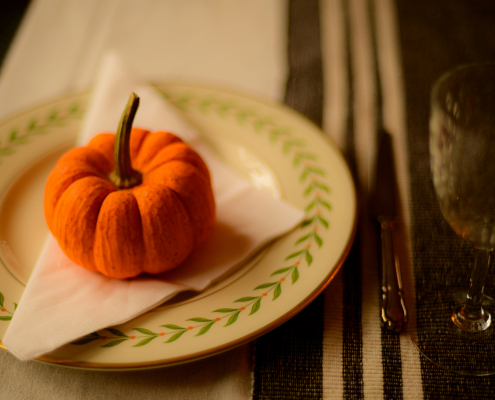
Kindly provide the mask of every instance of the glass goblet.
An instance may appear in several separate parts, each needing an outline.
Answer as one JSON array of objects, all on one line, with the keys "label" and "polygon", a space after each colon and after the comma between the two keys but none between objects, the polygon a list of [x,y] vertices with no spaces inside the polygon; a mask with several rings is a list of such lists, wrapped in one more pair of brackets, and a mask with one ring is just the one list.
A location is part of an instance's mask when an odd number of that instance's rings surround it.
[{"label": "glass goblet", "polygon": [[442,340],[449,345],[450,350],[439,352],[424,344],[417,343],[418,348],[425,356],[438,365],[455,372],[472,375],[485,375],[495,373],[495,343],[492,316],[483,303],[484,287],[495,244],[495,64],[479,64],[459,67],[443,75],[433,87],[431,101],[430,130],[430,163],[435,191],[443,216],[453,230],[475,247],[474,265],[467,290],[461,298],[462,302],[450,310],[450,316],[441,316],[451,321],[446,329],[438,328],[437,332],[446,336]]}]

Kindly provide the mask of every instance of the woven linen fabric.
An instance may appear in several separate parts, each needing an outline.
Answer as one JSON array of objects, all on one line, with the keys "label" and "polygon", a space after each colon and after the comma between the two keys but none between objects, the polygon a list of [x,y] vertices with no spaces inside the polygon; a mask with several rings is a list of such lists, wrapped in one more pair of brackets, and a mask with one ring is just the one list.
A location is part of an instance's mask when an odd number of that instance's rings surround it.
[{"label": "woven linen fabric", "polygon": [[[409,151],[411,179],[411,200],[413,249],[415,272],[419,340],[427,342],[435,339],[435,329],[431,330],[430,320],[436,316],[421,313],[424,306],[437,302],[437,296],[450,296],[457,291],[466,290],[474,256],[472,246],[457,237],[442,217],[436,202],[429,171],[428,158],[428,138],[429,98],[432,85],[444,72],[462,64],[495,60],[495,5],[489,1],[480,1],[473,4],[466,2],[451,2],[442,0],[437,2],[418,1],[414,5],[403,2],[397,2],[403,59],[408,115],[407,120]],[[494,398],[495,377],[470,377],[449,373],[432,366],[426,359],[421,359],[424,393],[426,398]],[[438,355],[454,352],[461,346],[467,346],[464,341],[455,343],[433,343]],[[488,275],[485,293],[493,295],[495,277],[492,265]],[[460,358],[455,361],[461,366],[468,361]],[[492,360],[495,368],[495,354],[487,354]]]},{"label": "woven linen fabric", "polygon": [[[182,81],[231,88],[236,83],[237,91],[255,93],[266,98],[278,98],[282,91],[278,89],[285,76],[285,59],[279,55],[285,54],[285,26],[283,18],[284,1],[242,0],[234,2],[222,0],[185,2],[148,0],[136,2],[129,0],[91,0],[83,2],[67,2],[63,0],[32,0],[2,66],[0,78],[0,118],[10,118],[11,114],[45,101],[65,96],[75,90],[88,90],[92,83],[92,74],[106,50],[116,47],[130,64],[134,64],[149,82],[170,81],[182,73]],[[34,361],[22,363],[1,348],[0,355],[0,372],[2,379],[0,386],[0,399],[101,399],[124,398],[155,399],[162,398],[187,399],[245,399],[251,397],[252,345],[248,343],[208,359],[162,369],[118,373],[60,368]],[[0,306],[0,317],[9,316]],[[2,159],[2,168],[8,167],[7,160]],[[7,294],[4,303],[12,304]],[[1,321],[0,328],[4,328],[7,322]]]}]

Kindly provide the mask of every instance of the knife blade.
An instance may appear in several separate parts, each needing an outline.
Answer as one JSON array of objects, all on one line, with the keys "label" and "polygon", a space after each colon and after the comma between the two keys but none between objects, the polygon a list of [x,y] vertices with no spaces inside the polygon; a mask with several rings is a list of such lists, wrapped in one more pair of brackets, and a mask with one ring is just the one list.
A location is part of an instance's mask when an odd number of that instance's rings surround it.
[{"label": "knife blade", "polygon": [[381,322],[386,328],[395,332],[400,332],[405,326],[407,322],[407,311],[404,299],[399,259],[394,241],[396,237],[394,231],[397,225],[398,215],[398,192],[394,162],[392,136],[382,128],[379,132],[379,144],[370,202],[370,210],[378,225],[380,233],[381,251],[380,264],[381,286]]}]

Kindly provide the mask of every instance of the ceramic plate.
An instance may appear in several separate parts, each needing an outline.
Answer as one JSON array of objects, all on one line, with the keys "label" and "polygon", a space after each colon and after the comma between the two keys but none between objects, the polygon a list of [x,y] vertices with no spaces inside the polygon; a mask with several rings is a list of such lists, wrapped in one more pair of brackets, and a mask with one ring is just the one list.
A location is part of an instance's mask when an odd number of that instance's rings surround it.
[{"label": "ceramic plate", "polygon": [[[234,273],[201,293],[183,293],[154,310],[124,324],[92,333],[39,359],[43,361],[73,367],[97,369],[132,369],[165,366],[194,360],[221,352],[250,341],[283,323],[305,307],[326,287],[344,261],[354,236],[356,221],[356,199],[352,178],[341,153],[316,126],[289,108],[214,89],[186,85],[164,84],[157,86],[184,117],[199,128],[221,158],[256,186],[305,210],[307,217],[301,226],[268,246]],[[60,155],[74,144],[90,94],[83,94],[61,99],[39,107],[0,124],[0,340],[4,336],[47,234],[42,207],[43,194],[46,177]]]}]

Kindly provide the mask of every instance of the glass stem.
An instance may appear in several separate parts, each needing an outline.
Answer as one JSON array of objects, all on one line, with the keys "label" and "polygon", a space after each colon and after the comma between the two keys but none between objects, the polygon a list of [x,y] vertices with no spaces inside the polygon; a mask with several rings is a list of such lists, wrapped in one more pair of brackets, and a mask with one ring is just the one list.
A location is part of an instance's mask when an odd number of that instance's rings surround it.
[{"label": "glass stem", "polygon": [[476,248],[475,263],[471,276],[469,289],[468,290],[466,300],[464,307],[466,314],[470,317],[474,317],[479,316],[482,312],[483,291],[488,270],[492,256],[492,251],[490,250],[480,248]]},{"label": "glass stem", "polygon": [[476,248],[475,264],[471,276],[469,287],[464,305],[455,308],[452,317],[452,322],[455,324],[457,333],[462,336],[474,338],[474,335],[487,335],[491,334],[491,326],[492,318],[489,312],[483,309],[482,305],[483,301],[483,291],[488,269],[492,255],[491,250]]}]

